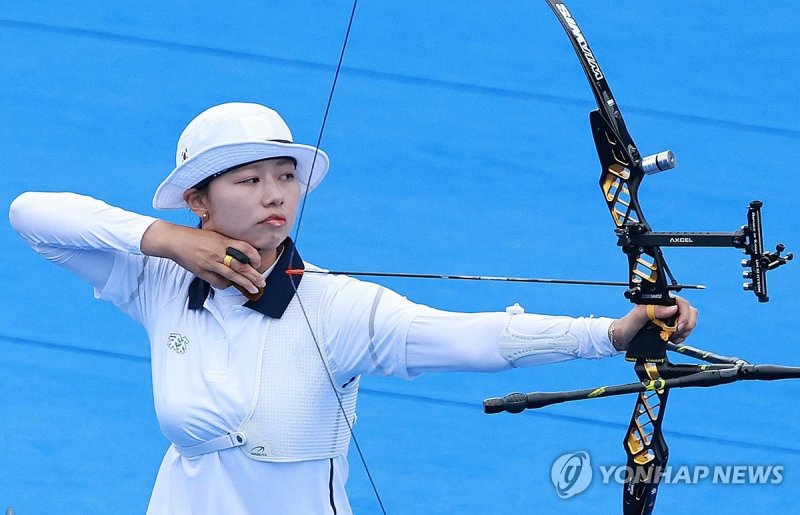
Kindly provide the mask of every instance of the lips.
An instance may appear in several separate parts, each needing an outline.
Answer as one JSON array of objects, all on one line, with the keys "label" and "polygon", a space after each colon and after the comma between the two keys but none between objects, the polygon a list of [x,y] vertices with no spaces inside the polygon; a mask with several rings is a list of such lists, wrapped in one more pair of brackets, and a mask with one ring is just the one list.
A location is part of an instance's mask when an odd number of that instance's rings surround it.
[{"label": "lips", "polygon": [[275,227],[282,227],[286,225],[286,217],[278,214],[273,214],[275,215],[271,215],[261,222],[262,224],[269,225]]}]

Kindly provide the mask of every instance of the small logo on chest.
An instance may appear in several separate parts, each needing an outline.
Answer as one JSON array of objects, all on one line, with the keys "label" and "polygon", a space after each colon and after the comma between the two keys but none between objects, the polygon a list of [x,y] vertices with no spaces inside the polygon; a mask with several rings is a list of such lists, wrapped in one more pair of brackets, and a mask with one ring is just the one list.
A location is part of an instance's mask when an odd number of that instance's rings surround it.
[{"label": "small logo on chest", "polygon": [[189,340],[184,336],[178,333],[171,333],[168,338],[167,347],[179,354],[184,354],[187,349],[189,344]]}]

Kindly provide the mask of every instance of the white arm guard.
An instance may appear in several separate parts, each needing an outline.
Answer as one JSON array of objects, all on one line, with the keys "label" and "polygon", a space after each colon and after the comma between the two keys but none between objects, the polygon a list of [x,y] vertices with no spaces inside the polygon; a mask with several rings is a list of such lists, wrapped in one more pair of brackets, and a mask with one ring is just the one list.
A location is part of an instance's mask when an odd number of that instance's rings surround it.
[{"label": "white arm guard", "polygon": [[501,333],[498,340],[498,348],[501,354],[509,363],[511,367],[526,366],[535,366],[574,359],[580,356],[579,338],[569,332],[569,327],[563,328],[563,324],[557,324],[554,331],[549,333],[529,334],[524,333],[525,327],[531,325],[521,317],[515,315],[524,314],[524,309],[518,304],[507,308],[506,312],[512,315],[508,323]]},{"label": "white arm guard", "polygon": [[504,370],[509,368],[554,363],[576,358],[595,359],[613,355],[615,351],[608,338],[608,328],[613,319],[607,318],[581,317],[577,318],[525,313],[519,305],[508,307],[506,312],[476,313],[453,313],[427,308],[416,314],[408,330],[406,352],[409,376],[430,372],[459,371],[487,372]]}]

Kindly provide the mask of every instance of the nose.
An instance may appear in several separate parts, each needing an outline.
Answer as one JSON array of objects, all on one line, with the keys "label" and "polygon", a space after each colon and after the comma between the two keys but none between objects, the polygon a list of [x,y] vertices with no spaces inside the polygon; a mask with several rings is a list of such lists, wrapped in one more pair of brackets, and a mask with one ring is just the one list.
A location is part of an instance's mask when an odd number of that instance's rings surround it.
[{"label": "nose", "polygon": [[282,189],[274,177],[269,177],[261,180],[262,188],[262,204],[265,206],[281,206],[284,202],[284,197]]}]

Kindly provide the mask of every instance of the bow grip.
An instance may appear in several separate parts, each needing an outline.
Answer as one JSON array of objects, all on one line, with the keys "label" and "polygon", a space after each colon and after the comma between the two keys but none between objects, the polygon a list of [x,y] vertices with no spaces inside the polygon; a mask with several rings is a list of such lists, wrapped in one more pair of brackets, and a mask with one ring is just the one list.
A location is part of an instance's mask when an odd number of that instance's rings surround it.
[{"label": "bow grip", "polygon": [[[666,361],[666,344],[670,337],[676,331],[676,325],[677,313],[665,321],[655,317],[655,305],[647,305],[646,308],[649,320],[646,324],[634,337],[631,341],[628,347],[625,358],[628,361],[643,361],[659,363]],[[676,305],[675,298],[668,298],[669,304],[665,305]]]}]

